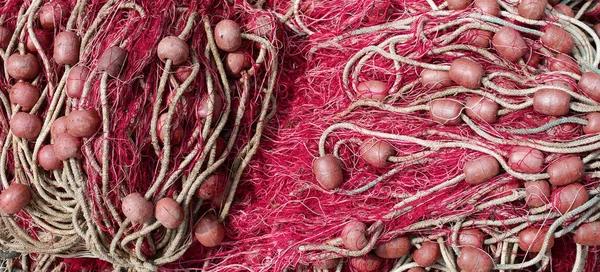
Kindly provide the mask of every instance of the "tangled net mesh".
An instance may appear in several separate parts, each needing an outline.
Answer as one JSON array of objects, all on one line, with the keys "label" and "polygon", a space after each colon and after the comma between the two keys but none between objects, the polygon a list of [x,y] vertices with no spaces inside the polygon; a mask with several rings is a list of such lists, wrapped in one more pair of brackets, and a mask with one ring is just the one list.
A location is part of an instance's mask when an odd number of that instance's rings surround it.
[{"label": "tangled net mesh", "polygon": [[[264,126],[272,116],[275,109],[274,92],[278,69],[278,54],[266,32],[262,37],[249,32],[242,35],[251,54],[256,54],[252,68],[245,71],[240,80],[227,75],[212,33],[214,24],[232,13],[231,7],[217,1],[186,5],[167,1],[160,3],[140,3],[121,1],[74,1],[67,3],[71,13],[57,31],[73,31],[82,39],[78,65],[90,69],[81,98],[67,98],[65,85],[71,66],[59,66],[53,60],[51,48],[44,48],[34,39],[42,68],[39,76],[31,82],[43,92],[36,106],[28,113],[38,115],[44,122],[38,138],[29,141],[13,135],[9,125],[13,113],[19,112],[19,106],[11,105],[7,97],[9,86],[15,83],[6,70],[7,58],[14,53],[25,54],[25,37],[35,37],[36,15],[42,7],[57,2],[27,1],[10,1],[2,4],[2,25],[14,31],[7,47],[3,48],[2,113],[2,168],[0,175],[4,188],[15,182],[29,185],[33,194],[32,201],[23,212],[2,218],[2,247],[7,252],[32,253],[36,270],[49,270],[57,258],[65,258],[59,266],[71,269],[90,261],[82,258],[98,258],[110,264],[116,270],[127,268],[150,270],[179,259],[193,243],[192,227],[195,221],[204,214],[218,212],[221,219],[227,215],[241,175],[258,147]],[[50,128],[57,118],[77,109],[96,109],[103,120],[100,131],[83,140],[82,159],[70,158],[61,170],[46,171],[38,165],[37,154],[42,146],[50,143]],[[175,229],[166,229],[157,221],[144,224],[132,224],[121,212],[122,197],[137,191],[153,202],[165,197],[172,198],[182,206],[185,216],[183,223]],[[186,41],[192,50],[186,63],[175,66],[170,59],[163,63],[157,57],[157,46],[161,39],[171,35]],[[119,75],[98,69],[100,57],[116,45],[127,52],[127,59]],[[221,196],[214,200],[199,200],[195,195],[202,183],[216,173],[223,173],[228,181],[214,185]],[[19,263],[11,259],[8,264],[26,270],[29,266],[26,256]],[[210,16],[213,9],[223,16]]]},{"label": "tangled net mesh", "polygon": [[[517,1],[499,1],[500,16],[488,16],[472,5],[462,10],[450,11],[446,1],[297,1],[206,1],[198,3],[177,2],[69,1],[70,12],[59,30],[75,31],[81,39],[78,65],[91,69],[81,99],[67,98],[65,84],[70,67],[55,64],[51,49],[36,45],[42,72],[33,82],[43,93],[31,112],[44,120],[40,135],[31,141],[13,136],[8,123],[19,108],[8,101],[8,90],[16,81],[7,74],[6,61],[11,54],[25,52],[26,37],[37,36],[36,15],[44,1],[4,1],[0,24],[13,31],[9,45],[0,52],[4,66],[1,82],[0,179],[4,188],[15,182],[29,185],[33,200],[21,213],[2,216],[0,242],[7,266],[27,270],[167,270],[200,269],[208,271],[361,271],[359,263],[378,263],[377,271],[406,271],[420,266],[410,254],[394,259],[380,259],[371,252],[398,237],[408,237],[413,251],[433,242],[440,256],[430,267],[430,271],[459,271],[458,260],[464,247],[458,239],[465,230],[478,230],[483,234],[482,249],[494,263],[494,269],[506,271],[598,271],[597,248],[574,243],[572,234],[583,224],[599,220],[600,199],[597,179],[599,135],[584,133],[581,128],[590,124],[586,114],[600,111],[599,103],[578,87],[582,72],[598,72],[600,40],[591,25],[597,22],[598,4],[591,1],[567,2],[575,12],[571,18],[548,6],[542,20],[521,18]],[[102,126],[98,133],[83,140],[83,159],[68,159],[62,170],[46,171],[36,164],[39,149],[50,142],[50,126],[59,117],[77,109],[95,109],[101,114]],[[579,156],[586,170],[577,182],[586,189],[586,201],[561,212],[557,186],[552,187],[553,195],[535,195],[544,205],[529,207],[526,181],[548,180],[547,166],[569,156]],[[178,228],[167,230],[157,221],[133,225],[121,212],[122,197],[137,191],[153,203],[166,196],[174,199],[182,206],[186,218]],[[213,37],[214,25],[226,17],[242,25],[245,52],[253,57],[252,65],[239,79],[228,76]],[[424,70],[445,72],[460,58],[471,59],[485,70],[480,87],[425,85],[419,80]],[[503,26],[510,26],[523,36],[528,52],[516,62],[507,61],[489,41]],[[194,240],[193,224],[206,214],[215,214],[226,228],[226,238],[217,247],[207,248]],[[569,114],[552,117],[533,110],[535,92],[550,88],[570,94]],[[329,153],[335,155],[343,171],[344,184],[333,190],[324,189],[314,177],[313,162]],[[155,50],[165,36],[178,36],[190,46],[190,57],[182,66],[160,61]],[[502,171],[486,182],[471,185],[465,181],[466,164],[485,155],[493,157]],[[542,151],[544,168],[534,173],[523,172],[508,159],[516,145]],[[552,24],[566,30],[576,43],[570,55],[560,53],[539,41]],[[363,159],[360,146],[375,139],[389,144],[394,150],[384,167],[375,167]],[[103,53],[115,45],[127,51],[127,59],[118,76],[95,70]],[[485,122],[467,113],[466,101],[475,95],[499,105],[496,122]],[[356,251],[344,245],[341,234],[346,224],[356,221],[366,223],[368,243]],[[433,103],[445,99],[461,104],[457,126],[432,121]],[[220,173],[227,177],[214,200],[200,200],[195,194],[209,176]],[[530,227],[541,231],[542,248],[536,252],[519,249],[519,234]],[[365,95],[359,85],[372,79],[386,83],[385,97],[377,101]],[[166,133],[161,141],[159,133],[184,129],[182,134]],[[180,143],[171,144],[171,137],[180,137]],[[222,98],[223,108],[215,106]]]}]

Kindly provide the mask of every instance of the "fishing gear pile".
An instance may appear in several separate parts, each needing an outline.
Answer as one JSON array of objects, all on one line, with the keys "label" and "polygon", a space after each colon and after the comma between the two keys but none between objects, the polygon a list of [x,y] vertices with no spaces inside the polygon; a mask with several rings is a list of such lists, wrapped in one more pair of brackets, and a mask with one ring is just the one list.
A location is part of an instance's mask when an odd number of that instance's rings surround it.
[{"label": "fishing gear pile", "polygon": [[358,1],[334,4],[326,1],[260,1],[263,7],[277,16],[291,34],[290,43],[295,43],[305,63],[292,57],[293,71],[283,67],[283,74],[295,75],[300,68],[305,72],[293,82],[293,97],[281,99],[276,128],[266,131],[266,139],[253,164],[243,187],[256,192],[236,203],[228,228],[236,240],[223,245],[208,261],[207,270],[280,271],[287,269],[311,271],[527,271],[597,271],[599,243],[598,148],[600,84],[596,2],[584,1],[562,4],[534,0],[512,1],[473,1]]},{"label": "fishing gear pile", "polygon": [[599,3],[594,1],[498,0],[415,0],[319,1],[244,0],[200,2],[52,1],[7,1],[0,10],[0,41],[3,77],[0,83],[0,179],[2,183],[0,248],[8,268],[45,271],[112,270],[297,271],[597,271],[600,240],[600,103],[600,47]]},{"label": "fishing gear pile", "polygon": [[206,247],[216,247],[225,236],[223,220],[229,212],[240,179],[260,143],[263,129],[275,111],[275,90],[278,73],[278,53],[270,36],[274,28],[266,28],[268,23],[275,25],[274,17],[261,17],[263,28],[243,26],[229,19],[244,13],[217,1],[194,3],[106,1],[34,1],[3,1],[0,13],[0,36],[2,72],[0,83],[0,178],[3,188],[0,197],[0,208],[3,212],[0,237],[6,267],[23,271],[76,270],[83,265],[97,271],[102,267],[151,271],[179,259],[192,244],[198,243]]}]

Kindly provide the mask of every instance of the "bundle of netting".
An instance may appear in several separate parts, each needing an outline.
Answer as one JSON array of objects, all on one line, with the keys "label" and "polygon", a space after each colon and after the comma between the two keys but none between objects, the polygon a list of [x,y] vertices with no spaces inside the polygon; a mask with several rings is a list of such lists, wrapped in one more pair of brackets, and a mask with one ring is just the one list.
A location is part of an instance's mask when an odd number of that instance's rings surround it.
[{"label": "bundle of netting", "polygon": [[0,12],[0,52],[2,64],[0,86],[0,179],[2,186],[0,197],[0,248],[4,265],[9,269],[43,271],[116,270],[155,271],[166,264],[176,262],[195,243],[209,250],[227,239],[224,221],[239,190],[238,185],[260,144],[264,128],[274,115],[280,57],[274,34],[279,25],[275,17],[266,13],[259,22],[249,3],[234,7],[224,2],[85,0],[72,1],[10,0],[1,3]]},{"label": "bundle of netting", "polygon": [[[567,5],[535,0],[509,1],[480,0],[474,1],[446,1],[260,1],[252,4],[275,14],[287,28],[292,51],[283,66],[282,83],[292,76],[293,81],[281,89],[290,88],[278,101],[278,112],[240,187],[245,193],[233,204],[227,225],[229,240],[205,257],[190,251],[178,267],[202,267],[209,271],[492,271],[597,271],[600,220],[598,178],[600,135],[599,37],[593,28],[595,3],[586,0]],[[386,6],[384,12],[373,12],[375,5]]]}]

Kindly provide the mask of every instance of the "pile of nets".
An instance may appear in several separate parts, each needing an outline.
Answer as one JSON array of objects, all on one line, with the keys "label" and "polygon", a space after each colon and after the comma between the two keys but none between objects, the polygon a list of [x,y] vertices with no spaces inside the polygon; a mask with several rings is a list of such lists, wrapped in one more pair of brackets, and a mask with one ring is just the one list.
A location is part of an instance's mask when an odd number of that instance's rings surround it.
[{"label": "pile of nets", "polygon": [[[495,270],[596,271],[598,267],[595,242],[574,239],[577,230],[598,226],[597,167],[598,141],[595,117],[598,110],[596,91],[582,88],[581,74],[598,72],[597,35],[593,28],[593,2],[578,2],[571,5],[577,14],[575,19],[549,8],[535,20],[519,16],[519,2],[499,1],[496,14],[485,13],[473,3],[457,10],[448,10],[446,1],[365,1],[334,4],[326,1],[297,1],[293,4],[275,1],[265,4],[293,33],[291,38],[307,61],[304,65],[293,59],[294,70],[284,70],[284,74],[295,74],[298,69],[304,69],[303,76],[293,81],[293,93],[281,99],[278,117],[259,151],[247,181],[242,186],[255,193],[240,200],[228,225],[235,241],[225,244],[211,258],[211,268],[218,270],[279,271],[289,268],[352,271],[405,271],[427,266],[436,271],[474,271],[459,260],[464,249],[484,262],[493,262]],[[471,75],[464,72],[452,77],[452,64],[461,58],[482,67],[477,85],[465,87],[461,81]],[[557,27],[572,37],[570,49],[553,48],[543,36]],[[497,167],[496,173],[477,181],[465,179],[470,174],[464,169],[489,163]],[[522,44],[492,40],[505,26],[515,31],[522,40]],[[557,167],[574,167],[576,174],[567,181],[555,181]],[[568,94],[566,104],[555,97],[542,102],[544,93],[556,91]],[[339,175],[341,169],[342,180],[334,186],[319,182],[319,177]],[[317,170],[323,157],[336,158],[339,169],[325,163],[327,170]],[[395,248],[395,256],[386,255],[381,248]],[[463,235],[476,237],[461,243]],[[427,251],[433,260],[422,260]],[[516,60],[509,55],[521,51]]]},{"label": "pile of nets", "polygon": [[[0,244],[8,266],[20,269],[54,270],[108,269],[163,270],[201,269],[207,271],[484,271],[495,270],[556,271],[598,271],[600,200],[598,185],[600,114],[599,40],[595,25],[600,6],[592,0],[549,4],[545,1],[400,1],[378,0],[356,1],[208,1],[195,4],[163,1],[148,3],[110,1],[64,1],[9,1],[2,6],[0,23],[10,39],[2,45],[3,77],[1,83],[0,176],[5,192],[14,184],[26,185],[13,190],[30,193],[30,201],[10,214],[3,206]],[[51,171],[40,165],[39,152],[61,138],[51,127],[61,118],[70,124],[81,111],[98,113],[98,130],[78,137],[80,148]],[[24,110],[9,94],[19,80],[8,70],[9,56],[32,54],[40,67],[35,76],[21,79],[39,89],[39,99]],[[74,32],[80,41],[77,61],[61,64],[55,39],[64,31]],[[233,49],[224,48],[218,26],[225,18],[238,23],[243,41]],[[34,138],[10,128],[19,111],[41,119],[39,132]],[[162,201],[182,210],[182,222],[171,227],[158,210],[146,217],[143,211],[157,208]],[[71,70],[85,66],[80,96],[70,94]],[[46,5],[66,11],[53,18],[54,28],[45,27],[41,14]],[[189,46],[189,54],[180,61],[175,53],[183,47]],[[134,198],[140,203],[132,214],[125,200]],[[126,58],[110,57],[116,46],[126,52]],[[104,57],[117,64],[116,72],[102,65]],[[244,61],[241,69],[231,69],[236,56]],[[176,45],[164,50],[160,44],[170,38]]]},{"label": "pile of nets", "polygon": [[[234,30],[235,47],[222,49],[222,37],[213,33],[220,20],[239,17],[231,6],[219,1],[198,3],[103,1],[83,1],[10,1],[2,3],[0,22],[2,35],[2,65],[0,125],[1,161],[0,179],[3,186],[1,242],[9,268],[44,271],[52,268],[74,270],[79,266],[122,268],[152,270],[177,260],[204,234],[205,224],[196,223],[201,217],[215,228],[221,228],[236,194],[238,183],[260,142],[263,129],[275,111],[275,92],[279,58],[272,34],[276,29],[276,19],[269,15],[259,21],[244,21],[246,31]],[[230,53],[246,60],[238,70],[225,59]]]}]

